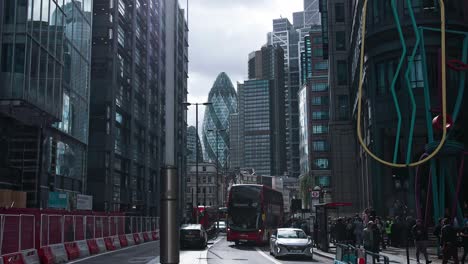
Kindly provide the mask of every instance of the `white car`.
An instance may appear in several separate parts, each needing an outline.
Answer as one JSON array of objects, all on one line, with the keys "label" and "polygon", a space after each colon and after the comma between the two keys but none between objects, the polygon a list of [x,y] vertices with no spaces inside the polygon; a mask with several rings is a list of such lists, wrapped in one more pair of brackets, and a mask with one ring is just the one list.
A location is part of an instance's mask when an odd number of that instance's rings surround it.
[{"label": "white car", "polygon": [[300,255],[312,258],[313,256],[313,242],[310,236],[307,236],[303,230],[295,228],[278,228],[273,234],[270,238],[270,254],[276,258],[284,256],[296,255]]},{"label": "white car", "polygon": [[218,227],[218,231],[222,233],[226,233],[226,222],[224,221],[219,221],[217,227]]}]

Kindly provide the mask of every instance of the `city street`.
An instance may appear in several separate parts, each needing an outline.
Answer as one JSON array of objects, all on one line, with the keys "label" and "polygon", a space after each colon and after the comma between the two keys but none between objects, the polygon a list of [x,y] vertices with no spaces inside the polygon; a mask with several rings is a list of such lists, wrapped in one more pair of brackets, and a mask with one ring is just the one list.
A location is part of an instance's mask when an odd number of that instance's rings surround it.
[{"label": "city street", "polygon": [[68,263],[92,264],[105,263],[120,264],[135,263],[133,264],[143,263],[141,264],[147,263],[159,256],[159,241],[153,241],[134,246],[124,248],[114,251],[110,251],[100,255],[85,258],[74,261]]},{"label": "city street", "polygon": [[[316,255],[315,254],[313,260],[306,258],[288,258],[276,259],[269,255],[268,247],[263,247],[261,248],[249,245],[245,246],[244,245],[236,246],[231,242],[226,241],[224,236],[219,242],[215,244],[208,250],[207,261],[208,264],[223,264],[238,263],[259,264],[274,263],[276,264],[283,263],[287,264],[292,263],[307,263],[311,262],[316,263],[330,263],[333,261]],[[193,263],[204,263],[202,262],[190,262]]]}]

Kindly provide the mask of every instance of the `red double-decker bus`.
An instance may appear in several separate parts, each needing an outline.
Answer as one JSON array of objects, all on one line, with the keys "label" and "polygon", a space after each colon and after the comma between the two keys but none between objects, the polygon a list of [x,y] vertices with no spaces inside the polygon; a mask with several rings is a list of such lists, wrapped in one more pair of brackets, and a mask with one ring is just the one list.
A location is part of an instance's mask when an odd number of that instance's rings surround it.
[{"label": "red double-decker bus", "polygon": [[235,242],[235,244],[252,242],[258,245],[264,244],[268,242],[270,236],[276,228],[281,226],[283,218],[283,198],[282,193],[263,185],[247,184],[240,184],[231,186],[229,193],[227,209],[227,240]]}]

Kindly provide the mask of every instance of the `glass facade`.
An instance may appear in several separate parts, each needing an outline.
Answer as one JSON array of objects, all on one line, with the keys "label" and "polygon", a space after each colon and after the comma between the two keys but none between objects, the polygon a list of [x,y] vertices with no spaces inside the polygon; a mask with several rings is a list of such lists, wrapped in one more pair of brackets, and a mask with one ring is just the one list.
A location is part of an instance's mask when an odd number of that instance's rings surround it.
[{"label": "glass facade", "polygon": [[244,128],[245,140],[244,138],[245,167],[250,168],[255,168],[257,175],[272,175],[272,167],[271,138],[270,131],[271,127],[270,116],[270,107],[271,109],[270,96],[271,82],[267,80],[250,80],[244,82],[244,102],[243,104],[245,109],[244,124]]},{"label": "glass facade", "polygon": [[[88,140],[90,81],[92,0],[20,0],[16,1],[3,1],[4,9],[0,17],[1,40],[0,57],[1,66],[0,79],[0,100],[20,100],[30,107],[25,115],[46,117],[47,124],[42,124],[44,137],[42,144],[43,154],[36,159],[42,159],[41,184],[61,190],[82,192],[86,173],[86,148]],[[45,192],[39,196],[48,197]]]},{"label": "glass facade", "polygon": [[220,166],[224,166],[226,165],[229,152],[229,115],[237,112],[237,94],[230,79],[226,73],[222,72],[217,77],[210,91],[208,101],[212,103],[212,105],[207,106],[205,112],[203,124],[203,141],[205,153],[205,159],[213,161],[216,161],[217,155]]}]

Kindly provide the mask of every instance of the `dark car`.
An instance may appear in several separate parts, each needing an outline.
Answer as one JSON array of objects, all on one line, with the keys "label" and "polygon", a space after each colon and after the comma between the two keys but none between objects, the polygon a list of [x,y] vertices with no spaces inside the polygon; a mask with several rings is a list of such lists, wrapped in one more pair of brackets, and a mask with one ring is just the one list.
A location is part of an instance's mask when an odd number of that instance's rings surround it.
[{"label": "dark car", "polygon": [[205,230],[201,224],[186,224],[188,225],[183,225],[180,230],[180,238],[181,248],[190,247],[197,247],[204,248],[207,246],[208,236]]}]

